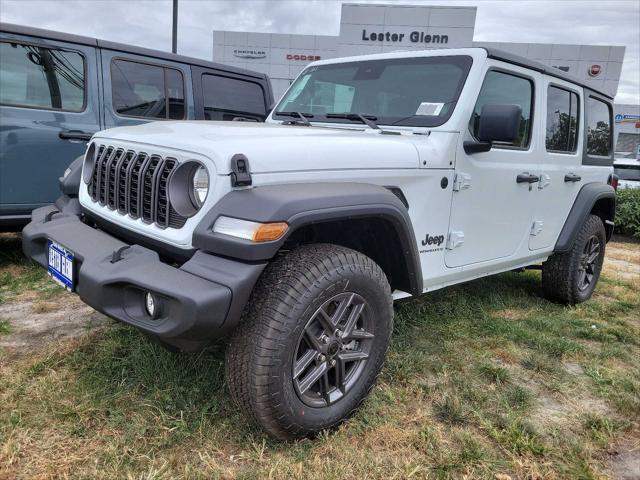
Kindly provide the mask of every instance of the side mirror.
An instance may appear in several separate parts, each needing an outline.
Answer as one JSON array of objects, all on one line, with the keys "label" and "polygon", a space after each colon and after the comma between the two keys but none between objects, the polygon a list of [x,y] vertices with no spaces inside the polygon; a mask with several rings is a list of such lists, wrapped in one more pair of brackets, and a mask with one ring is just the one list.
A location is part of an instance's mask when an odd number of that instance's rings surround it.
[{"label": "side mirror", "polygon": [[490,151],[493,142],[497,141],[504,142],[511,142],[518,138],[522,110],[520,106],[516,105],[496,104],[487,104],[482,107],[479,123],[478,134],[478,142],[470,141],[465,141],[463,145],[467,154]]}]

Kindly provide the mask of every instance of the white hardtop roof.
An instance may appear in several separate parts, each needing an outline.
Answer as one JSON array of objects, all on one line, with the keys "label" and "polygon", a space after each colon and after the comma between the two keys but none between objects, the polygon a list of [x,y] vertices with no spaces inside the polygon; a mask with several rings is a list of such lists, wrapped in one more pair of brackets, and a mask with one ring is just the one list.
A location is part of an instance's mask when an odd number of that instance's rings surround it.
[{"label": "white hardtop roof", "polygon": [[614,158],[614,166],[617,165],[625,165],[638,166],[640,169],[640,160],[633,158]]},{"label": "white hardtop roof", "polygon": [[412,58],[442,56],[465,55],[474,57],[483,56],[486,58],[487,54],[486,49],[479,47],[471,47],[467,48],[454,48],[432,49],[405,51],[398,51],[374,54],[369,54],[321,60],[310,63],[307,67],[333,64],[337,64],[373,60],[380,60],[400,58]]}]

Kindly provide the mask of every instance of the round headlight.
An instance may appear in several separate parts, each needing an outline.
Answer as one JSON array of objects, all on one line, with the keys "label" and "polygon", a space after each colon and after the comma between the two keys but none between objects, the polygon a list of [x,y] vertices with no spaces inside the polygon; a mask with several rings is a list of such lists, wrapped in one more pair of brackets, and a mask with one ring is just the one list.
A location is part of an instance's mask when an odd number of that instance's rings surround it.
[{"label": "round headlight", "polygon": [[196,208],[199,209],[203,204],[209,191],[209,176],[205,166],[199,166],[193,173],[191,179],[192,199]]},{"label": "round headlight", "polygon": [[178,214],[187,218],[195,215],[202,206],[207,196],[210,187],[211,181],[207,168],[199,162],[194,160],[190,160],[180,164],[172,173],[169,179],[168,195],[172,206]]}]

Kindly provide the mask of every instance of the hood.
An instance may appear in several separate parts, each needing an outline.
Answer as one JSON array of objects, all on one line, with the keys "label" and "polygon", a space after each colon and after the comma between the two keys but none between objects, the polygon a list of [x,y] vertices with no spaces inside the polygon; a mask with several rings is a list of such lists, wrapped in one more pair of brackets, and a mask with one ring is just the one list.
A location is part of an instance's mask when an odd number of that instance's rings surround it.
[{"label": "hood", "polygon": [[393,135],[382,134],[366,127],[358,128],[309,127],[268,123],[196,121],[158,121],[135,126],[113,128],[96,133],[95,137],[147,145],[151,151],[154,146],[199,154],[209,157],[215,164],[218,175],[230,174],[230,160],[233,155],[241,153],[248,157],[252,174],[269,173],[284,171],[302,171],[348,169],[391,169],[419,167],[419,155],[415,143],[417,136],[411,134]]}]

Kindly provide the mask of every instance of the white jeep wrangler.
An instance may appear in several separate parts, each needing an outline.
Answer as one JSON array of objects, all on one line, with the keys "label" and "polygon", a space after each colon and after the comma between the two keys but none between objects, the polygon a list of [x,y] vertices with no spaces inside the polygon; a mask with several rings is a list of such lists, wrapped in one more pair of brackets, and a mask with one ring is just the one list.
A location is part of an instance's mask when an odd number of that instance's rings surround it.
[{"label": "white jeep wrangler", "polygon": [[36,210],[23,235],[23,251],[90,306],[173,347],[190,351],[230,333],[225,372],[233,399],[270,434],[281,439],[310,435],[339,423],[352,414],[370,391],[381,368],[392,332],[393,300],[501,272],[541,265],[544,294],[551,300],[572,304],[587,300],[594,290],[613,228],[614,208],[611,98],[556,70],[504,52],[474,48],[384,54],[313,62],[300,75],[263,124],[236,122],[163,122],[105,130],[92,137],[87,150],[60,181],[63,194],[55,206]]}]

